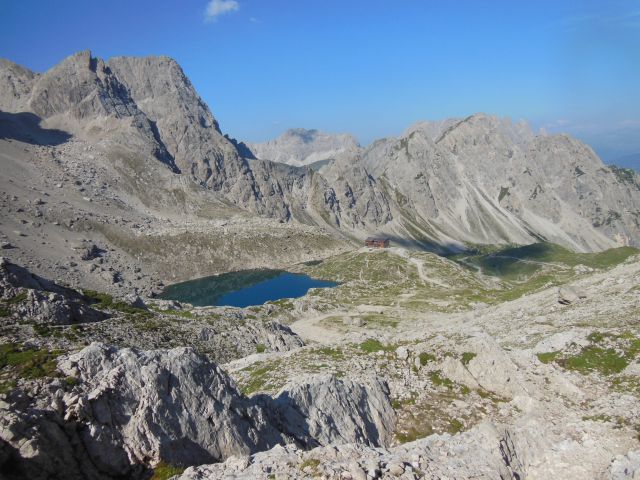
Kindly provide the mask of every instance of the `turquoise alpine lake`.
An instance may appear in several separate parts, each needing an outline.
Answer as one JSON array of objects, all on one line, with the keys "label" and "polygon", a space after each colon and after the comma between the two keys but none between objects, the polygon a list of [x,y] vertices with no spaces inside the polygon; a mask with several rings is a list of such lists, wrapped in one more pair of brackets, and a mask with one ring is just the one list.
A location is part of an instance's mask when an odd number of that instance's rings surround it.
[{"label": "turquoise alpine lake", "polygon": [[296,298],[305,295],[310,288],[328,288],[338,286],[336,282],[314,279],[304,274],[292,273],[280,270],[245,270],[192,280],[168,286],[161,294],[160,298],[187,303],[197,306],[224,306],[245,307],[264,304],[269,301],[274,301],[286,298]]}]

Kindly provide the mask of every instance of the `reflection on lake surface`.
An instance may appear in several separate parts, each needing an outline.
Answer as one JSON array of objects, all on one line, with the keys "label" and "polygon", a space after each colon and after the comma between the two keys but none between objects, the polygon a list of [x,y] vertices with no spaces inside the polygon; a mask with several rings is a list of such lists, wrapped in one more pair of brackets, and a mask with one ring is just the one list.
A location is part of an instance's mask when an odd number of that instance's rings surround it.
[{"label": "reflection on lake surface", "polygon": [[334,287],[339,284],[335,282],[314,279],[304,274],[299,274],[278,270],[245,270],[197,279],[168,286],[161,294],[159,298],[174,300],[191,304],[195,306],[226,306],[245,307],[255,305],[260,305],[268,301],[273,301],[285,298],[295,298],[305,295],[310,288]]}]

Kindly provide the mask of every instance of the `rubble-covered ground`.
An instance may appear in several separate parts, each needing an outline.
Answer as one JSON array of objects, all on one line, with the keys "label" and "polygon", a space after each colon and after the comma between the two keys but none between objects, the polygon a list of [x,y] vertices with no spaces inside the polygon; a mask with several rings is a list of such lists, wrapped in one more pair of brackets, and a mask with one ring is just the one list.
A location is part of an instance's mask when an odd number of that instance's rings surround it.
[{"label": "rubble-covered ground", "polygon": [[[18,287],[5,280],[2,304],[2,367],[0,381],[4,398],[36,403],[49,382],[73,382],[57,366],[56,361],[94,341],[142,350],[190,346],[228,371],[244,399],[276,398],[293,385],[314,374],[366,385],[373,375],[386,383],[395,419],[387,440],[373,447],[341,441],[319,447],[290,438],[274,442],[275,449],[232,456],[225,462],[186,469],[183,478],[392,478],[635,478],[640,444],[640,286],[640,262],[633,249],[622,248],[595,254],[575,254],[555,246],[542,245],[503,249],[448,258],[400,249],[351,251],[319,261],[297,264],[291,269],[340,282],[337,288],[311,290],[306,296],[247,308],[195,308],[175,302],[137,298],[119,299],[93,291],[77,292],[69,297],[105,317],[79,323],[70,316],[53,325],[36,314],[50,301],[43,289],[56,287],[41,281],[39,285],[29,284],[35,276],[5,260],[2,268],[18,272]],[[150,464],[160,472],[179,473],[190,464],[173,464],[160,452]],[[326,429],[336,419],[319,420],[319,430]],[[10,412],[18,406],[5,400],[3,407]]]}]

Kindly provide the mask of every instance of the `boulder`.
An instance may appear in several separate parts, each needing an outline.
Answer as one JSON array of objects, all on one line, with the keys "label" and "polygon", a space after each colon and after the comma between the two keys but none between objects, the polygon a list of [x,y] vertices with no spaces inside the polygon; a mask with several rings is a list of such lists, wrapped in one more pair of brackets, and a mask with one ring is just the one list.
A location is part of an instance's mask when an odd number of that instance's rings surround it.
[{"label": "boulder", "polygon": [[133,294],[132,294],[125,296],[125,298],[124,298],[127,303],[133,307],[147,310],[147,306],[140,296]]},{"label": "boulder", "polygon": [[636,480],[640,479],[640,451],[636,450],[634,451],[630,451],[625,455],[616,456],[612,462],[609,471],[609,478],[612,480]]},{"label": "boulder", "polygon": [[403,346],[401,346],[396,349],[395,353],[398,360],[405,361],[407,360],[409,356],[409,352],[407,348]]},{"label": "boulder", "polygon": [[6,257],[0,257],[0,298],[7,299],[13,297],[18,293],[20,288],[27,288],[39,290],[46,290],[52,288],[52,282],[47,282],[40,278],[31,274],[28,270],[12,263]]},{"label": "boulder", "polygon": [[94,259],[101,256],[102,251],[94,244],[90,243],[79,250],[80,256],[81,259],[86,261]]},{"label": "boulder", "polygon": [[[480,386],[489,391],[506,398],[512,398],[516,395],[527,395],[527,390],[524,381],[517,365],[512,361],[507,352],[500,347],[493,339],[486,335],[482,335],[472,347],[472,351],[479,352],[468,364],[466,368]],[[464,381],[462,376],[459,380]]]},{"label": "boulder", "polygon": [[256,344],[260,343],[266,345],[270,351],[285,351],[304,346],[303,340],[287,326],[275,321],[248,323],[246,324],[248,338],[253,338]]},{"label": "boulder", "polygon": [[562,304],[567,305],[578,301],[582,299],[586,298],[586,294],[568,286],[563,286],[558,289],[558,302]]},{"label": "boulder", "polygon": [[450,379],[457,383],[464,385],[472,389],[478,389],[480,386],[472,374],[468,371],[460,360],[448,356],[444,358],[439,367],[445,377]]},{"label": "boulder", "polygon": [[316,375],[305,381],[287,384],[274,401],[274,409],[284,432],[306,447],[313,447],[335,443],[360,443],[373,446],[384,446],[391,442],[395,421],[395,414],[390,402],[388,384],[377,378],[372,378],[365,386],[346,379],[340,379],[332,375]]},{"label": "boulder", "polygon": [[50,281],[31,273],[27,269],[11,263],[5,257],[0,257],[0,298],[7,299],[15,298],[19,295],[24,296],[14,307],[21,319],[26,319],[40,323],[64,325],[74,323],[94,322],[104,319],[107,315],[90,307],[82,296],[74,290],[60,286]]}]

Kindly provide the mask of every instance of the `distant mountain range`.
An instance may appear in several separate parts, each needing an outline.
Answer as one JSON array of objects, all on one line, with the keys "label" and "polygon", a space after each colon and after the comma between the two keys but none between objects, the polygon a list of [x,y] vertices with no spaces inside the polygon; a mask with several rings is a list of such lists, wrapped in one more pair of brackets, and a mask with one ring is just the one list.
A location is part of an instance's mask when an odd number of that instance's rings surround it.
[{"label": "distant mountain range", "polygon": [[256,157],[297,166],[311,165],[315,163],[334,159],[338,156],[357,154],[360,148],[355,138],[348,134],[328,134],[314,129],[310,130],[299,128],[286,130],[279,138],[263,143],[247,143],[247,146]]},{"label": "distant mountain range", "polygon": [[[166,57],[117,57],[104,62],[86,51],[75,54],[41,75],[6,60],[0,61],[0,138],[16,137],[27,113],[42,127],[57,130],[102,151],[114,159],[114,165],[124,165],[131,196],[144,200],[162,188],[153,175],[190,181],[208,190],[212,202],[226,202],[252,214],[320,226],[351,238],[361,238],[372,233],[385,233],[400,242],[438,250],[457,250],[466,245],[550,241],[578,250],[598,250],[623,244],[640,245],[640,178],[636,172],[604,165],[591,148],[566,135],[535,135],[525,123],[515,123],[480,113],[465,118],[415,124],[399,137],[384,138],[363,149],[349,134],[332,135],[313,130],[291,129],[275,140],[260,144],[242,144],[223,136],[215,118],[175,61]],[[190,202],[189,196],[177,201]]]},{"label": "distant mountain range", "polygon": [[516,123],[477,113],[467,118],[415,123],[399,136],[376,141],[367,148],[358,147],[353,138],[345,134],[332,135],[314,130],[289,130],[273,141],[249,146],[257,157],[294,164],[316,162],[322,158],[327,162],[319,171],[334,185],[342,179],[366,176],[372,180],[369,186],[377,193],[367,204],[386,217],[380,228],[397,237],[417,240],[428,246],[440,245],[455,248],[461,244],[551,241],[579,250],[596,250],[619,244],[637,244],[639,215],[638,194],[640,183],[636,172],[605,165],[589,147],[566,135],[535,135],[525,122]]}]

